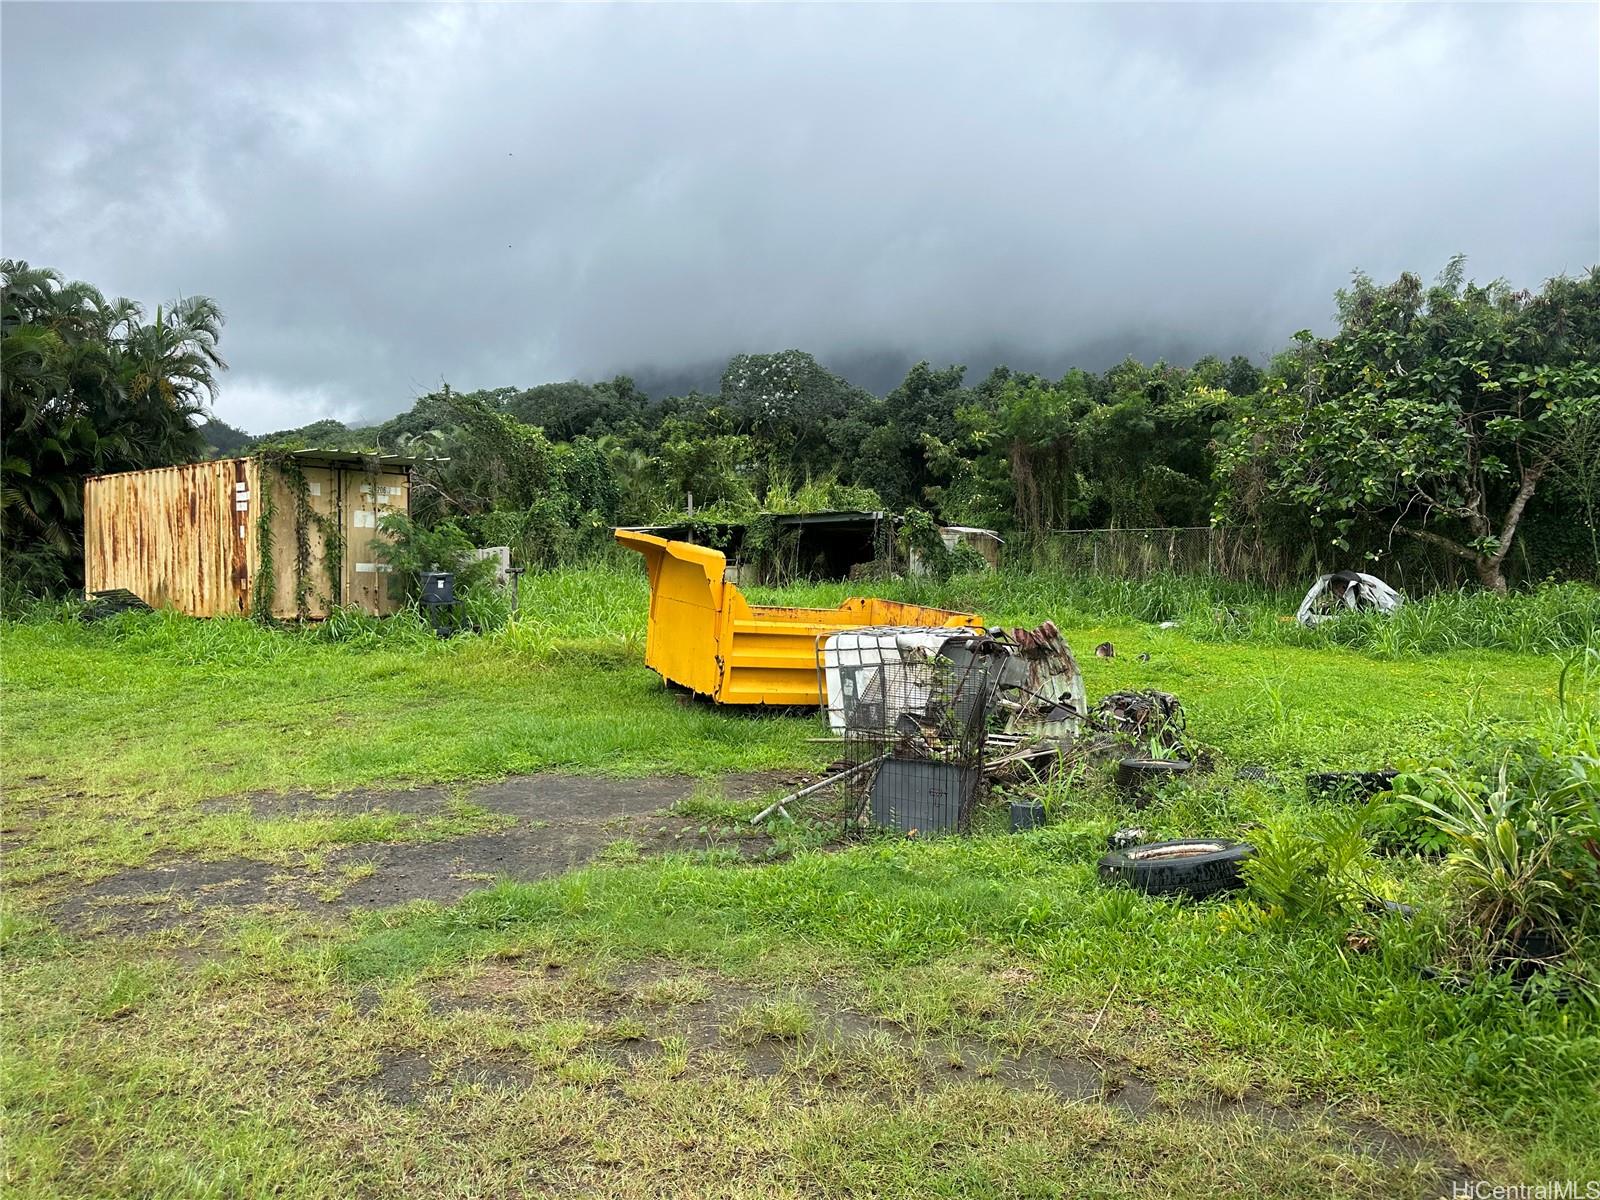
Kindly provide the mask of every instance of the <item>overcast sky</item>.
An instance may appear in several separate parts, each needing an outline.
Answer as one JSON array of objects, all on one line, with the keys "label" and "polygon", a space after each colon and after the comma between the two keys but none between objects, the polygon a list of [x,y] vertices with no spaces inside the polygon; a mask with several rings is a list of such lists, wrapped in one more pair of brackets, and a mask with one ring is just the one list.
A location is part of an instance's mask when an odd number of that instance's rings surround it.
[{"label": "overcast sky", "polygon": [[834,364],[1009,361],[1023,367],[1101,366],[1123,355],[1270,354],[1299,327],[1327,328],[1334,290],[1358,267],[1383,278],[1409,268],[1433,275],[1453,252],[1469,254],[1469,273],[1529,285],[1600,262],[1600,39],[1596,6],[1322,7],[1228,4],[1025,7],[430,7],[410,5],[6,4],[0,7],[3,64],[0,250],[151,304],[182,292],[213,295],[228,314],[219,416],[258,433],[330,415],[353,421],[390,415],[445,379],[460,389],[699,367],[738,352],[801,347]]}]

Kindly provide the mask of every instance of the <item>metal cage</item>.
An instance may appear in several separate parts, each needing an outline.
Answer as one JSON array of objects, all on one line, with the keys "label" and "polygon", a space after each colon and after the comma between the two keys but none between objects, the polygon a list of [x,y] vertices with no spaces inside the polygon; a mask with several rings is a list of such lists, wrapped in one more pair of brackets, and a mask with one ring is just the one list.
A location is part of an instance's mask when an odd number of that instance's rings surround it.
[{"label": "metal cage", "polygon": [[997,688],[1009,652],[980,631],[871,627],[832,633],[818,639],[819,690],[825,698],[824,717],[832,733],[843,736],[847,822],[851,828],[874,826],[913,835],[967,830],[982,771],[987,734]]}]

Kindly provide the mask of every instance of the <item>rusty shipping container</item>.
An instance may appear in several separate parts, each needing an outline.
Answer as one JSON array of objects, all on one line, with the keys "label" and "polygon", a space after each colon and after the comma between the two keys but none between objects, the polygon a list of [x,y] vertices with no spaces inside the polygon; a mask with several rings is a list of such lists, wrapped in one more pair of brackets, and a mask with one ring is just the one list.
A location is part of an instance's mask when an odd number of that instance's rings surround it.
[{"label": "rusty shipping container", "polygon": [[[127,588],[153,607],[168,607],[193,616],[252,615],[258,591],[269,591],[272,617],[326,617],[334,606],[353,605],[373,614],[389,613],[399,607],[389,588],[389,569],[374,551],[379,519],[391,512],[409,512],[411,459],[313,450],[295,451],[288,469],[255,456],[91,477],[85,482],[85,593]],[[296,468],[305,480],[304,514],[291,479]],[[307,561],[299,563],[302,525]]]}]

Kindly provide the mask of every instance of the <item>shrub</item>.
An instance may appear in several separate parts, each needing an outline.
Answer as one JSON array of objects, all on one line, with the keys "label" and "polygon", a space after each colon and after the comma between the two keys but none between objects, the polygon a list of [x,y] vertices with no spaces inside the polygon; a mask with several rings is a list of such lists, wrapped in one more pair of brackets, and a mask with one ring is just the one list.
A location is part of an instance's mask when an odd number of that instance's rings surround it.
[{"label": "shrub", "polygon": [[407,600],[416,600],[420,589],[420,574],[429,571],[444,571],[455,574],[455,590],[465,597],[486,583],[494,575],[495,565],[492,561],[475,558],[473,542],[454,521],[444,521],[428,529],[404,513],[390,513],[379,522],[379,529],[388,539],[375,544],[375,553],[392,567],[391,586]]},{"label": "shrub", "polygon": [[1243,864],[1243,874],[1252,895],[1275,918],[1291,922],[1311,922],[1351,916],[1373,898],[1371,848],[1363,833],[1365,814],[1360,808],[1322,813],[1306,827],[1297,827],[1283,816],[1269,822],[1250,835],[1257,853]]},{"label": "shrub", "polygon": [[1569,948],[1582,936],[1600,898],[1600,710],[1589,704],[1559,710],[1527,736],[1495,748],[1483,761],[1441,762],[1396,780],[1396,795],[1417,808],[1449,841],[1445,869],[1454,901],[1452,939],[1456,950],[1502,958],[1544,958]]}]

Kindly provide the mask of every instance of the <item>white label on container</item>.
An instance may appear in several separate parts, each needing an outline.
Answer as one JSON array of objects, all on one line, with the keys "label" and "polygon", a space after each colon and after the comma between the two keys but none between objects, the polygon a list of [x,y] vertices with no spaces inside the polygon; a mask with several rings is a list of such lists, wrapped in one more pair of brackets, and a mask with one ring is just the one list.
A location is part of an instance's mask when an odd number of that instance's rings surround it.
[{"label": "white label on container", "polygon": [[371,573],[389,573],[393,570],[391,564],[367,562],[356,562],[355,568],[356,573],[366,574]]},{"label": "white label on container", "polygon": [[322,492],[320,482],[316,481],[308,481],[308,487],[309,495],[314,496],[321,496]]},{"label": "white label on container", "polygon": [[372,497],[374,494],[374,486],[370,484],[362,484],[360,487],[360,494],[364,497]]},{"label": "white label on container", "polygon": [[353,523],[355,528],[376,528],[376,517],[374,513],[365,509],[355,509]]},{"label": "white label on container", "polygon": [[234,486],[235,493],[243,493],[247,491],[248,487],[247,483],[243,482],[236,482]]},{"label": "white label on container", "polygon": [[238,528],[239,537],[242,541],[246,539],[246,526],[242,524]]},{"label": "white label on container", "polygon": [[247,499],[236,500],[236,512],[244,512],[248,511],[249,504]]},{"label": "white label on container", "polygon": [[397,486],[386,486],[385,489],[386,494],[390,496],[400,496],[402,493],[402,489]]}]

